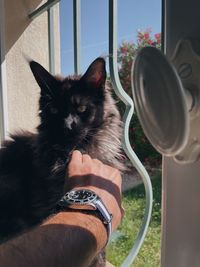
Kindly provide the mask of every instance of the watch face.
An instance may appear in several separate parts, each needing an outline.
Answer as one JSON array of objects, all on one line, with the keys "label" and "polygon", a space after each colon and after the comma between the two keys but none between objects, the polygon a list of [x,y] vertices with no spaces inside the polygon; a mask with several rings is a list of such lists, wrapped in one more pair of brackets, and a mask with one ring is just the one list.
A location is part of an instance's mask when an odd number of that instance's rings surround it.
[{"label": "watch face", "polygon": [[67,193],[64,197],[64,199],[68,202],[66,203],[73,204],[85,204],[90,203],[96,199],[97,197],[95,193],[89,190],[79,189],[81,190],[73,190]]}]

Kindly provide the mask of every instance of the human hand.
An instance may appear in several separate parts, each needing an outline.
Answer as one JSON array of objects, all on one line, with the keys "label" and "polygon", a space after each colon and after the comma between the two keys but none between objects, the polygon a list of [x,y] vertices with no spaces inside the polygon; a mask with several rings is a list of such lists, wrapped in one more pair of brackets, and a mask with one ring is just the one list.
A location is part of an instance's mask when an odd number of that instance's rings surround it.
[{"label": "human hand", "polygon": [[121,205],[121,184],[122,180],[121,177],[120,172],[116,169],[104,164],[100,161],[96,159],[92,159],[89,155],[85,154],[81,154],[81,152],[77,150],[73,152],[71,160],[68,167],[68,175],[69,179],[67,183],[67,190],[73,189],[84,188],[90,189],[96,193],[100,197],[110,213],[113,215],[112,224],[113,231],[117,228],[120,223],[124,213],[124,211]]}]

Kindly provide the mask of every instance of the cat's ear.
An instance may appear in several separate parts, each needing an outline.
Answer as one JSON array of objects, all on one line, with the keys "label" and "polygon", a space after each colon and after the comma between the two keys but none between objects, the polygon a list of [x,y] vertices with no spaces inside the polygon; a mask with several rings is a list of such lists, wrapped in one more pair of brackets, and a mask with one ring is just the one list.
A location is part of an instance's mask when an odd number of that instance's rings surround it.
[{"label": "cat's ear", "polygon": [[93,61],[82,78],[86,83],[95,88],[99,88],[103,86],[105,84],[106,76],[105,60],[102,58],[98,58],[94,61]]},{"label": "cat's ear", "polygon": [[56,88],[58,85],[58,80],[53,76],[43,67],[38,63],[34,61],[30,61],[29,63],[33,74],[37,82],[41,89],[41,93],[47,95],[54,97],[52,96],[54,96],[56,92]]}]

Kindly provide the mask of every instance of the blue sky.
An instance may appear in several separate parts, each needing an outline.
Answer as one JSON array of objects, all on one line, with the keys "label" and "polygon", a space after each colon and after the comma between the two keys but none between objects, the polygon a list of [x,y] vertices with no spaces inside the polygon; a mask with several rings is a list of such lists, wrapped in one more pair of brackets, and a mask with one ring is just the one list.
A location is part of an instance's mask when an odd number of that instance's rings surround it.
[{"label": "blue sky", "polygon": [[[108,0],[81,0],[81,72],[83,73],[94,59],[99,56],[108,54]],[[144,30],[148,28],[152,28],[152,34],[161,32],[161,0],[118,0],[118,45],[123,41],[130,41],[134,42],[136,39],[137,30],[139,29]],[[60,6],[61,28],[61,66],[62,74],[65,75],[73,74],[74,70],[73,57],[73,0],[61,0]]]}]

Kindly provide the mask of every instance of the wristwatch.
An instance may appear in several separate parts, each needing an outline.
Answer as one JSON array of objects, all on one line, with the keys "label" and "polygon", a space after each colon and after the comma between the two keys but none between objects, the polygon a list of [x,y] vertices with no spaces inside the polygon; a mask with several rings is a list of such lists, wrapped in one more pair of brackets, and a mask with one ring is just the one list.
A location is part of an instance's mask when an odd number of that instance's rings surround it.
[{"label": "wristwatch", "polygon": [[109,240],[111,235],[112,229],[112,223],[111,225],[112,218],[112,214],[109,213],[106,207],[99,196],[94,192],[90,190],[86,189],[73,189],[65,194],[58,203],[58,205],[62,208],[68,208],[73,210],[77,210],[88,214],[92,214],[100,218],[106,228],[108,236],[108,242]]}]

